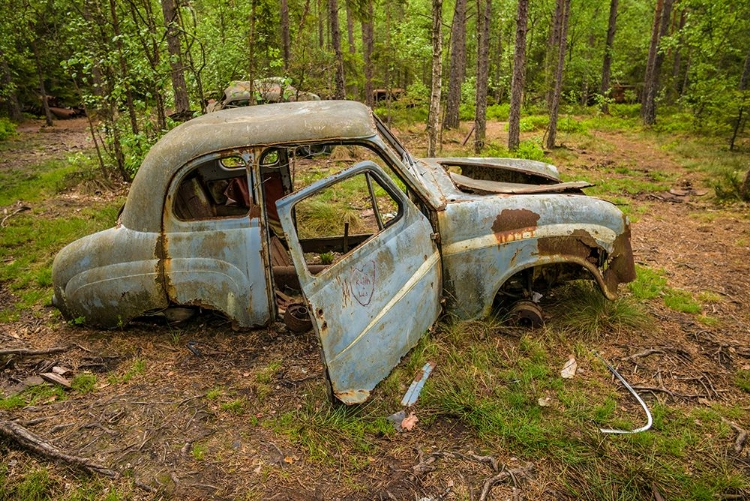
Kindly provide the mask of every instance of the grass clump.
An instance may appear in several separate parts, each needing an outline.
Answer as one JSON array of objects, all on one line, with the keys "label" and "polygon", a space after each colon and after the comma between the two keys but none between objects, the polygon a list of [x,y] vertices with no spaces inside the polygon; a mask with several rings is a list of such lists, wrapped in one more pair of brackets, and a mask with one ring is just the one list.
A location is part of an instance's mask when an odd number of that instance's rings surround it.
[{"label": "grass clump", "polygon": [[629,297],[619,297],[612,301],[606,299],[596,285],[589,281],[577,281],[563,287],[559,295],[564,298],[548,310],[559,319],[560,324],[565,330],[582,334],[586,337],[599,337],[609,331],[615,331],[625,328],[641,328],[648,324],[649,320],[642,308]]},{"label": "grass clump", "polygon": [[93,374],[89,373],[82,373],[75,376],[71,382],[72,389],[79,393],[84,394],[94,391],[95,386],[97,381],[97,377]]},{"label": "grass clump", "polygon": [[665,303],[671,310],[693,314],[697,314],[701,312],[701,305],[697,302],[689,292],[682,290],[669,288],[665,291],[664,298]]},{"label": "grass clump", "polygon": [[519,127],[521,132],[533,132],[543,130],[549,126],[549,116],[545,115],[532,115],[520,119],[519,123]]},{"label": "grass clump", "polygon": [[750,393],[750,370],[745,369],[741,369],[737,371],[735,378],[735,385],[745,392]]},{"label": "grass clump", "polygon": [[58,401],[64,401],[67,397],[64,390],[60,386],[44,383],[39,385],[31,386],[19,394],[6,397],[7,398],[0,398],[0,410],[4,410],[8,411],[32,405],[41,405]]},{"label": "grass clump", "polygon": [[[377,448],[375,438],[396,433],[381,411],[367,407],[349,407],[328,403],[322,395],[307,396],[305,403],[298,409],[287,412],[278,417],[264,423],[265,426],[272,428],[275,432],[285,434],[293,441],[306,449],[311,459],[328,464],[338,463],[343,451],[353,451],[366,454],[374,452]],[[368,465],[352,464],[353,469],[360,469]]]},{"label": "grass clump", "polygon": [[137,376],[138,376],[146,372],[146,362],[142,359],[138,358],[133,361],[130,367],[122,376],[118,376],[113,374],[108,377],[108,382],[111,384],[126,383]]},{"label": "grass clump", "polygon": [[643,300],[653,299],[662,295],[667,286],[667,281],[664,270],[656,270],[642,266],[636,265],[636,280],[628,284],[628,287],[635,298]]}]

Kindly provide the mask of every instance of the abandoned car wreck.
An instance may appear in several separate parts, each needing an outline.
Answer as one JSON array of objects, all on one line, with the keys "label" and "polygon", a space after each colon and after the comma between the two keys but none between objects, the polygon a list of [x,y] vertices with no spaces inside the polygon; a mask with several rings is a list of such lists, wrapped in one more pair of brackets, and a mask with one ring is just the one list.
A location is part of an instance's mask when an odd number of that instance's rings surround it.
[{"label": "abandoned car wreck", "polygon": [[187,307],[218,310],[240,327],[262,326],[278,318],[277,293],[295,289],[303,297],[319,340],[333,394],[347,404],[362,403],[445,310],[461,320],[487,316],[497,298],[531,304],[532,291],[583,276],[593,278],[607,299],[616,297],[618,284],[635,279],[628,220],[614,205],[582,194],[583,182],[563,183],[554,166],[526,160],[458,158],[414,159],[364,104],[342,101],[311,101],[228,109],[196,118],[172,130],[151,149],[137,174],[115,227],[73,242],[58,254],[53,265],[54,303],[67,318],[85,318],[86,324],[112,328],[139,317]]}]

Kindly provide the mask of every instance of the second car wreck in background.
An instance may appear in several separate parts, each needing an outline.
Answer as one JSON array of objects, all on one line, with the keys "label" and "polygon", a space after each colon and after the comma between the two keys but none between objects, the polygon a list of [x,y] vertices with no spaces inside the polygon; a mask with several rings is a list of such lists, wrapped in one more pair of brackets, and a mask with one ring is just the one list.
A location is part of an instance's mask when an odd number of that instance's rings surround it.
[{"label": "second car wreck in background", "polygon": [[[220,311],[240,327],[264,325],[278,317],[277,294],[296,289],[303,297],[322,347],[323,359],[335,397],[348,404],[362,403],[437,319],[443,309],[462,320],[488,315],[496,299],[510,304],[530,299],[536,290],[581,277],[592,277],[606,297],[615,298],[618,284],[635,278],[628,220],[613,204],[581,194],[585,183],[562,183],[554,166],[513,159],[414,159],[364,104],[328,101],[274,104],[219,111],[178,126],[151,149],[136,177],[116,227],[76,241],[58,253],[53,267],[54,301],[67,318],[85,318],[86,323],[108,327],[123,325],[134,318],[191,306]],[[317,156],[298,153],[313,150],[323,152]]]}]

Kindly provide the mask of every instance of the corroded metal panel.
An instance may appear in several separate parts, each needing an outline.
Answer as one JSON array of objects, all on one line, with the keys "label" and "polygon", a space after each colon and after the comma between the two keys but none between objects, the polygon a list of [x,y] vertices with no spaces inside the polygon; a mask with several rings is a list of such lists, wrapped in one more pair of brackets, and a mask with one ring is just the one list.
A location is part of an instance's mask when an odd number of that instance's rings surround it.
[{"label": "corroded metal panel", "polygon": [[166,308],[167,304],[159,263],[160,245],[159,233],[134,232],[123,225],[79,239],[58,253],[53,264],[53,276],[56,306],[69,318],[83,318],[87,324],[109,327],[115,327],[149,311]]},{"label": "corroded metal panel", "polygon": [[180,305],[200,306],[221,311],[240,326],[247,327],[266,324],[270,320],[269,297],[266,276],[266,262],[261,252],[263,240],[258,218],[239,218],[189,222],[173,221],[166,223],[164,272],[168,295],[171,301]]},{"label": "corroded metal panel", "polygon": [[[439,255],[431,236],[433,230],[425,216],[398,190],[373,162],[363,162],[335,176],[323,180],[278,202],[279,213],[306,299],[309,303],[333,391],[337,398],[348,404],[361,403],[367,399],[371,391],[390,371],[436,320],[440,310],[441,277]],[[403,214],[383,230],[327,269],[314,276],[308,271],[292,218],[294,204],[337,181],[367,170],[395,195],[402,205]]]},{"label": "corroded metal panel", "polygon": [[[490,174],[493,170],[502,171],[511,171],[533,175],[554,182],[559,182],[560,178],[558,170],[554,165],[532,160],[509,158],[431,158],[429,161],[438,163],[444,167],[455,166],[461,167],[467,171],[473,171],[480,172],[478,168],[484,168]],[[475,179],[493,179],[492,174],[487,177],[478,177]],[[469,176],[474,177],[470,173]]]},{"label": "corroded metal panel", "polygon": [[[462,318],[473,318],[488,314],[496,293],[505,281],[520,270],[539,265],[564,262],[578,264],[589,271],[607,297],[612,298],[616,295],[617,284],[634,279],[627,220],[615,206],[605,201],[579,195],[515,195],[484,197],[458,204],[450,204],[440,217],[445,286],[456,314]],[[607,253],[607,272],[590,259],[598,248]]]},{"label": "corroded metal panel", "polygon": [[580,192],[581,189],[595,185],[585,181],[579,181],[541,185],[539,184],[526,184],[473,179],[469,177],[454,173],[450,173],[452,180],[461,188],[467,188],[477,193],[518,194],[557,193],[572,191]]}]

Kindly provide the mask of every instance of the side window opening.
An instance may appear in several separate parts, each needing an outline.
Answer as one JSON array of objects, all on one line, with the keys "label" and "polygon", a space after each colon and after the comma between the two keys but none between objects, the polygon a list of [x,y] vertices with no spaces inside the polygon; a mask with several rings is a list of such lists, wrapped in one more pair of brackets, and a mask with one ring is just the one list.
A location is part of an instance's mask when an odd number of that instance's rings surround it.
[{"label": "side window opening", "polygon": [[375,175],[368,173],[361,173],[350,178],[344,179],[319,191],[299,202],[295,207],[297,233],[304,253],[308,271],[314,275],[345,257],[365,241],[385,230],[402,215],[403,209],[397,198],[384,188]]},{"label": "side window opening", "polygon": [[182,179],[176,193],[174,203],[174,213],[177,218],[187,221],[246,216],[256,204],[253,198],[253,191],[248,181],[248,170],[245,162],[241,157],[232,156],[218,159],[214,158],[201,163]]}]

